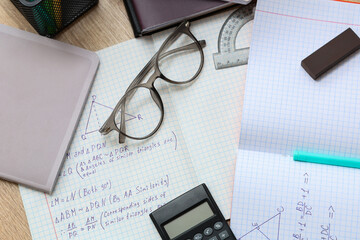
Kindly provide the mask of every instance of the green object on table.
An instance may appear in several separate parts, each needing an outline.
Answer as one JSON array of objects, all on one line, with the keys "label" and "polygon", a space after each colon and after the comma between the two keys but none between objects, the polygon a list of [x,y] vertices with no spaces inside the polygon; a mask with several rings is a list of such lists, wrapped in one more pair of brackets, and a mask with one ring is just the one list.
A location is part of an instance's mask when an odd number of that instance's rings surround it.
[{"label": "green object on table", "polygon": [[[46,29],[45,24],[42,19],[41,16],[41,15],[38,11],[37,5],[36,7],[32,8],[33,16],[38,28],[38,30],[41,35],[45,35],[46,33]],[[29,2],[33,2],[35,0],[28,0]]]},{"label": "green object on table", "polygon": [[347,167],[354,168],[360,168],[360,159],[344,157],[327,155],[323,154],[318,154],[300,151],[294,151],[293,155],[293,159],[296,161],[308,162],[313,163],[323,164],[330,165]]},{"label": "green object on table", "polygon": [[[56,33],[57,29],[57,27],[55,21],[55,14],[52,5],[52,1],[49,2],[44,4],[43,5],[44,1],[36,5],[33,9],[33,14],[39,30],[40,35],[45,35],[49,34],[51,35]],[[29,2],[33,2],[35,0],[28,0]]]},{"label": "green object on table", "polygon": [[61,28],[62,24],[62,15],[61,4],[61,0],[47,0],[44,4],[46,11],[50,16],[51,14],[52,19],[56,24],[57,28]]}]

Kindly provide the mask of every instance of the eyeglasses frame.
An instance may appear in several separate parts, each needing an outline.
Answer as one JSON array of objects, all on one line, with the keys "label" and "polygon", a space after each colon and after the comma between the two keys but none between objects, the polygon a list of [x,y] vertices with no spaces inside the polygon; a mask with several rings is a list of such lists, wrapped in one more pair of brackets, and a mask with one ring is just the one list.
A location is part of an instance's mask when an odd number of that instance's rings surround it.
[{"label": "eyeglasses frame", "polygon": [[[192,82],[198,77],[204,65],[204,54],[202,48],[206,46],[205,40],[198,41],[194,35],[190,32],[190,22],[185,21],[177,27],[174,31],[163,43],[160,48],[134,79],[125,92],[122,98],[118,102],[111,114],[100,129],[99,132],[104,135],[109,134],[113,129],[119,132],[119,142],[120,144],[125,142],[126,137],[137,140],[142,140],[152,137],[160,128],[164,118],[164,106],[160,95],[154,85],[155,81],[159,78],[167,82],[178,85],[185,84]],[[153,100],[159,108],[161,112],[160,120],[152,132],[145,136],[141,137],[136,137],[126,134],[125,117],[125,109],[126,101],[129,101],[138,88],[145,88],[149,90]],[[161,71],[159,67],[159,60],[160,60],[172,54],[184,51],[190,50],[192,49],[199,50],[201,61],[198,69],[192,78],[185,81],[175,81],[165,76]],[[193,40],[193,43],[165,52],[164,51],[174,43],[182,34],[185,34]],[[154,73],[149,78],[146,83],[141,83],[150,70],[154,68]],[[119,110],[121,115],[119,129],[117,126],[115,118]]]}]

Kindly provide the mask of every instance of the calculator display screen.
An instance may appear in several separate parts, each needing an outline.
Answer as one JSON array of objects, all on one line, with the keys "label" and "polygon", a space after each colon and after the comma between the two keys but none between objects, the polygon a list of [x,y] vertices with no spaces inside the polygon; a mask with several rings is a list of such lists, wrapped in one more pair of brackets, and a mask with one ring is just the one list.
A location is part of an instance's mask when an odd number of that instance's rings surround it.
[{"label": "calculator display screen", "polygon": [[164,225],[164,228],[167,233],[171,239],[173,239],[178,236],[205,220],[215,215],[207,202],[205,202],[185,213],[168,223]]}]

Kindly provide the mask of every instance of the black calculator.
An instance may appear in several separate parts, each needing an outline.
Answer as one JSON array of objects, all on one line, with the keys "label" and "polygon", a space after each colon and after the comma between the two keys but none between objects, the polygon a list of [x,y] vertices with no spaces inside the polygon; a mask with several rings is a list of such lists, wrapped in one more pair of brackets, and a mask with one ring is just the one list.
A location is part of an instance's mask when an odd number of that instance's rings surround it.
[{"label": "black calculator", "polygon": [[224,218],[206,185],[205,184],[201,184],[171,201],[165,205],[159,208],[150,214],[150,216],[159,233],[163,240],[237,240]]}]

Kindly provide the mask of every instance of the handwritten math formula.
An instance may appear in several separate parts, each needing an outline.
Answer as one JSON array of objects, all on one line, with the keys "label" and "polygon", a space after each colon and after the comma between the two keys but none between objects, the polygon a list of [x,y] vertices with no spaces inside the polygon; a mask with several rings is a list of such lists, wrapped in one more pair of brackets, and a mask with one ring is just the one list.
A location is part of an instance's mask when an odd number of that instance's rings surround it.
[{"label": "handwritten math formula", "polygon": [[303,177],[303,185],[300,189],[300,199],[297,203],[296,208],[296,212],[297,210],[299,214],[298,217],[298,232],[293,234],[294,239],[304,240],[309,238],[306,237],[307,220],[312,216],[312,208],[310,204],[309,205],[310,198],[309,200],[310,195],[309,184],[309,174],[304,172]]},{"label": "handwritten math formula", "polygon": [[[62,181],[69,177],[74,181],[81,182],[80,187],[75,187],[69,191],[59,193],[52,196],[46,195],[47,204],[57,236],[62,239],[75,239],[82,238],[93,232],[102,231],[115,227],[120,224],[136,220],[142,217],[149,218],[148,215],[153,211],[168,202],[168,192],[172,185],[171,175],[165,172],[160,177],[158,173],[149,180],[139,181],[130,186],[123,186],[116,176],[108,175],[108,178],[102,176],[107,172],[109,168],[121,167],[121,161],[141,158],[150,152],[154,152],[159,151],[165,148],[169,151],[177,151],[177,136],[173,130],[165,136],[156,141],[151,141],[144,144],[131,147],[127,145],[121,145],[109,146],[105,140],[99,143],[83,145],[78,149],[68,152],[66,160],[71,163],[65,165],[59,175]],[[93,183],[92,179],[98,176],[104,180]]]},{"label": "handwritten math formula", "polygon": [[[309,220],[311,223],[311,218],[313,215],[313,209],[311,205],[310,182],[310,175],[306,172],[302,175],[303,179],[303,183],[299,191],[300,195],[300,199],[297,203],[296,210],[298,213],[297,232],[293,234],[293,239],[300,240],[307,240],[311,239],[311,234],[307,233],[307,227],[309,227]],[[333,206],[329,206],[328,211],[328,216],[329,221],[327,223],[320,225],[320,232],[321,240],[337,240],[337,238],[331,231],[331,221],[334,217],[335,210]]]},{"label": "handwritten math formula", "polygon": [[139,146],[133,149],[133,148],[126,145],[112,148],[108,147],[106,141],[100,142],[96,144],[92,144],[89,146],[83,146],[78,150],[72,152],[68,152],[66,160],[73,160],[81,159],[81,161],[77,161],[75,166],[65,167],[60,173],[60,177],[65,177],[70,175],[75,174],[82,179],[86,178],[98,173],[101,169],[107,167],[116,161],[120,161],[131,157],[135,157],[153,151],[157,149],[158,150],[164,147],[172,146],[175,151],[177,147],[177,138],[175,133],[172,130],[170,135],[160,141],[152,142],[142,146]]},{"label": "handwritten math formula", "polygon": [[333,220],[335,216],[335,210],[333,206],[329,206],[328,211],[329,216],[328,219],[328,223],[321,225],[321,240],[337,240],[337,236],[332,232],[331,225]]},{"label": "handwritten math formula", "polygon": [[324,240],[359,239],[359,201],[360,191],[357,184],[360,180],[359,169],[343,168],[332,166],[297,162],[293,161],[293,156],[243,150],[239,150],[240,156],[245,169],[241,171],[241,180],[235,180],[241,190],[235,193],[233,204],[232,221],[231,226],[241,240],[254,239],[296,240]]},{"label": "handwritten math formula", "polygon": [[[170,185],[170,177],[166,174],[165,176],[143,185],[138,185],[131,188],[120,191],[112,191],[111,186],[111,180],[96,186],[95,185],[75,190],[63,196],[54,198],[49,201],[50,209],[54,213],[53,218],[55,227],[60,229],[60,234],[68,239],[73,239],[85,232],[95,231],[96,229],[105,230],[113,225],[149,214],[154,210],[166,203],[167,191]],[[72,203],[82,198],[81,204],[74,208]],[[64,206],[57,210],[62,205],[69,207],[64,210]],[[89,197],[93,195],[101,195],[98,197]],[[155,188],[159,190],[154,193]]]}]

